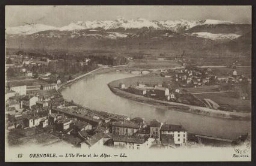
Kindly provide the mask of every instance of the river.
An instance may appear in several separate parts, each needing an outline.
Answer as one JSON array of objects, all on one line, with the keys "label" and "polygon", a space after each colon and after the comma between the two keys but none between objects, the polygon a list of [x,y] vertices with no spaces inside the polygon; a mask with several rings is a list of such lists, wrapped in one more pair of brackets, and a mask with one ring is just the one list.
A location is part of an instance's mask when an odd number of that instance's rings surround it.
[{"label": "river", "polygon": [[124,73],[110,72],[112,73],[96,74],[91,74],[72,84],[63,89],[61,93],[65,99],[70,101],[72,100],[76,103],[96,110],[125,115],[131,117],[141,117],[147,120],[156,119],[162,122],[167,122],[171,124],[180,124],[184,126],[189,132],[199,134],[223,138],[229,139],[233,139],[246,132],[251,133],[251,122],[249,121],[232,120],[228,119],[222,119],[187,113],[171,110],[162,110],[146,104],[144,104],[134,101],[120,97],[112,93],[109,89],[107,85],[110,82],[115,80],[129,77],[136,76],[136,75],[128,73]]}]

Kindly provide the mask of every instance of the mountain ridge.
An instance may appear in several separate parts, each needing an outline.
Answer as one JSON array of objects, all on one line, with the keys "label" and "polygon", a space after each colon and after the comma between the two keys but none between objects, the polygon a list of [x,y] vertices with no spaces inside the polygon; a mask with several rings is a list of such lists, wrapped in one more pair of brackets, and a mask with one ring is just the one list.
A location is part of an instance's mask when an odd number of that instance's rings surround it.
[{"label": "mountain ridge", "polygon": [[197,26],[208,25],[218,25],[223,24],[227,25],[234,24],[240,24],[238,23],[234,23],[229,21],[215,20],[210,19],[193,21],[183,20],[168,20],[158,21],[154,20],[152,21],[141,18],[137,18],[139,19],[133,19],[129,20],[121,19],[101,21],[81,21],[73,22],[65,26],[60,27],[56,27],[42,24],[27,24],[22,26],[14,27],[7,27],[6,29],[6,33],[9,34],[17,34],[22,35],[22,34],[26,35],[49,30],[70,31],[90,29],[98,29],[98,28],[106,30],[122,28],[127,29],[132,29],[149,28],[153,28],[157,30],[171,30],[175,32],[179,32],[181,30],[188,30],[192,28]]}]

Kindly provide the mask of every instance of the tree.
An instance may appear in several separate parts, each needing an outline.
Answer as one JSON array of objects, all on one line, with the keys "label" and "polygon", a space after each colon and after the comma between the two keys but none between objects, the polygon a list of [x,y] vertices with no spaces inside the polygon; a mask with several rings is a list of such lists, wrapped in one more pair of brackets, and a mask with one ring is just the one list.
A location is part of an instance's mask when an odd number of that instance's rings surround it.
[{"label": "tree", "polygon": [[8,68],[7,71],[7,77],[14,77],[16,74],[15,70],[12,68]]},{"label": "tree", "polygon": [[38,73],[35,73],[33,77],[36,78],[38,78]]},{"label": "tree", "polygon": [[12,61],[9,57],[6,61],[6,64],[12,64]]},{"label": "tree", "polygon": [[72,76],[70,74],[68,80],[72,80]]}]

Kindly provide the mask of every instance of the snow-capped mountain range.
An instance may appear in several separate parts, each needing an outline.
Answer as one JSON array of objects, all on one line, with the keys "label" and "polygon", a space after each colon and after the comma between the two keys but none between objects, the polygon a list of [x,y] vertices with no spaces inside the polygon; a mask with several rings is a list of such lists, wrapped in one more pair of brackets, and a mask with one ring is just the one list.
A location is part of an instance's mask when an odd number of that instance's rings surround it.
[{"label": "snow-capped mountain range", "polygon": [[217,20],[209,20],[211,19],[197,21],[177,20],[171,21],[173,20],[157,21],[152,21],[140,18],[136,19],[126,20],[121,18],[111,21],[112,20],[106,21],[79,21],[75,23],[71,23],[68,25],[61,27],[56,27],[47,25],[39,24],[27,24],[22,26],[14,27],[7,27],[6,29],[6,33],[9,34],[18,34],[20,35],[25,34],[23,35],[33,34],[39,32],[51,30],[64,31],[74,31],[78,30],[95,29],[101,29],[106,30],[122,28],[125,29],[133,29],[148,28],[152,28],[158,30],[170,30],[176,32],[180,31],[181,30],[187,30],[200,25],[205,25],[228,24],[234,24],[233,22]]}]

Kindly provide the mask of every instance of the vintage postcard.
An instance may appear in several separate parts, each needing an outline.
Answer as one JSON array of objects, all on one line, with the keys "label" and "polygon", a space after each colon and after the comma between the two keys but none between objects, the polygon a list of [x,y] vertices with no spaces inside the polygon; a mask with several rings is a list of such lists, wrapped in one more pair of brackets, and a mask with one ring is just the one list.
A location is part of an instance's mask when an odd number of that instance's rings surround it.
[{"label": "vintage postcard", "polygon": [[5,69],[6,82],[5,87],[5,122],[6,143],[5,158],[6,162],[57,162],[154,161],[251,161],[251,104],[252,6],[25,6],[7,6],[5,8],[5,35],[6,40]]}]

